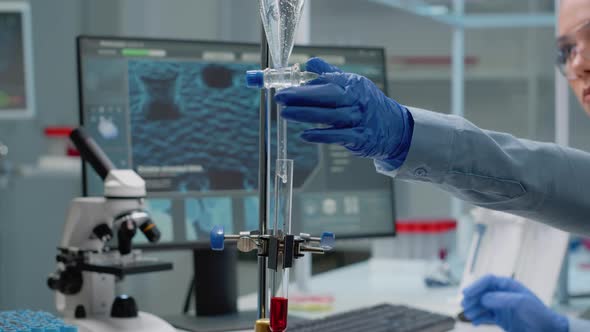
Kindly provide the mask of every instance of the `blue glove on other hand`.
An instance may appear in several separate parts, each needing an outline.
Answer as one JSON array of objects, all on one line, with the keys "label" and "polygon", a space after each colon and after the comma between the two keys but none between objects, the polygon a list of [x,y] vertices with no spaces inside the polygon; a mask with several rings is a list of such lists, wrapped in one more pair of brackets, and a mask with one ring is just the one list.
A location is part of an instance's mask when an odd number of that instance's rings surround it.
[{"label": "blue glove on other hand", "polygon": [[465,316],[472,321],[474,325],[487,324],[495,324],[509,332],[569,332],[569,322],[565,317],[556,313],[544,305],[544,303],[522,284],[510,278],[489,275],[480,279],[463,291],[464,297],[462,304]]},{"label": "blue glove on other hand", "polygon": [[283,89],[276,94],[275,100],[284,106],[282,117],[288,120],[307,123],[328,125],[328,128],[315,128],[304,131],[300,136],[308,142],[340,144],[358,156],[376,159],[389,171],[396,169],[404,162],[409,149],[413,131],[413,120],[407,108],[387,97],[368,79],[360,75],[345,73],[318,58],[311,58],[306,65],[306,70],[322,75],[304,86]]}]

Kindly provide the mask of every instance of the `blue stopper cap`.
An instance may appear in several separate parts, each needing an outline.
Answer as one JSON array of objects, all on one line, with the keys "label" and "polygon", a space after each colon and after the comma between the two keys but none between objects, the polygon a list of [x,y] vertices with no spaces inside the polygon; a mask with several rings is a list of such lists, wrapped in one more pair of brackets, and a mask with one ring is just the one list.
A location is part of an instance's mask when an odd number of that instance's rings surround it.
[{"label": "blue stopper cap", "polygon": [[320,246],[324,249],[329,250],[333,248],[335,243],[335,234],[331,232],[324,232],[321,237]]},{"label": "blue stopper cap", "polygon": [[476,224],[476,230],[481,236],[486,231],[487,227],[486,225],[482,224]]},{"label": "blue stopper cap", "polygon": [[252,88],[257,88],[259,89],[264,87],[264,72],[261,70],[248,70],[246,74],[246,83],[247,87]]},{"label": "blue stopper cap", "polygon": [[219,225],[214,227],[211,231],[210,235],[211,249],[215,251],[223,251],[224,249],[224,227]]}]

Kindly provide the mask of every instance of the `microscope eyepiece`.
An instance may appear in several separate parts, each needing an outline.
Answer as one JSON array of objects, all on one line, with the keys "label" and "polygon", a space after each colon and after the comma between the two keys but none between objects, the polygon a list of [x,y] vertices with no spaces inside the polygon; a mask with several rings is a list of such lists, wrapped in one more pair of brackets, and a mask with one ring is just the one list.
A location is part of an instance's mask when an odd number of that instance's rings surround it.
[{"label": "microscope eyepiece", "polygon": [[82,128],[77,128],[71,132],[70,137],[71,140],[74,144],[79,152],[83,160],[87,161],[94,169],[100,177],[104,180],[110,171],[116,168],[112,162],[92,137],[88,136]]}]

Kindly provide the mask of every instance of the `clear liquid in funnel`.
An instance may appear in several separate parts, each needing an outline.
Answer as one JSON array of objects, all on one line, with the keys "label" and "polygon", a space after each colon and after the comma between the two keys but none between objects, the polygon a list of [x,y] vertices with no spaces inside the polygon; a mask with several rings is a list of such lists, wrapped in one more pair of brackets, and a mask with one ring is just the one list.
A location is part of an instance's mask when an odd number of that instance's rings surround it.
[{"label": "clear liquid in funnel", "polygon": [[287,67],[289,58],[293,48],[297,28],[301,15],[305,0],[260,0],[260,9],[263,25],[265,30],[270,51],[273,62],[273,67],[278,68]]}]

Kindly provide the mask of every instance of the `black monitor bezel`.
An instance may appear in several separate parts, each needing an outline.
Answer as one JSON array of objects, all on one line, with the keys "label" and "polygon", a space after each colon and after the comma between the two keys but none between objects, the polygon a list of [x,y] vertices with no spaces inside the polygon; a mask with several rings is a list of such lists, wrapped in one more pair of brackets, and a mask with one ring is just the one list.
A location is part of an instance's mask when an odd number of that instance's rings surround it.
[{"label": "black monitor bezel", "polygon": [[[164,42],[191,43],[218,45],[222,44],[229,45],[259,47],[257,43],[225,41],[187,39],[177,39],[125,36],[85,35],[79,35],[76,39],[76,47],[78,90],[79,124],[84,127],[84,113],[83,102],[84,98],[82,84],[82,55],[81,48],[83,40],[99,40],[103,39],[116,40],[130,40],[156,42]],[[210,245],[208,241],[188,241],[184,242],[172,242],[153,244],[138,244],[134,246],[137,248],[147,250],[172,250],[195,249],[209,249]],[[390,183],[392,198],[392,212],[394,226],[393,231],[389,233],[344,235],[339,237],[336,233],[338,239],[370,239],[395,237],[397,228],[395,200],[395,187],[393,179],[388,177],[384,176],[384,180]],[[313,45],[295,45],[295,47],[324,48],[338,50],[368,50],[382,52],[383,64],[385,72],[384,89],[384,93],[388,94],[387,64],[386,51],[384,47],[366,46],[347,46]],[[86,163],[82,161],[82,192],[84,197],[88,196],[87,169]]]}]

